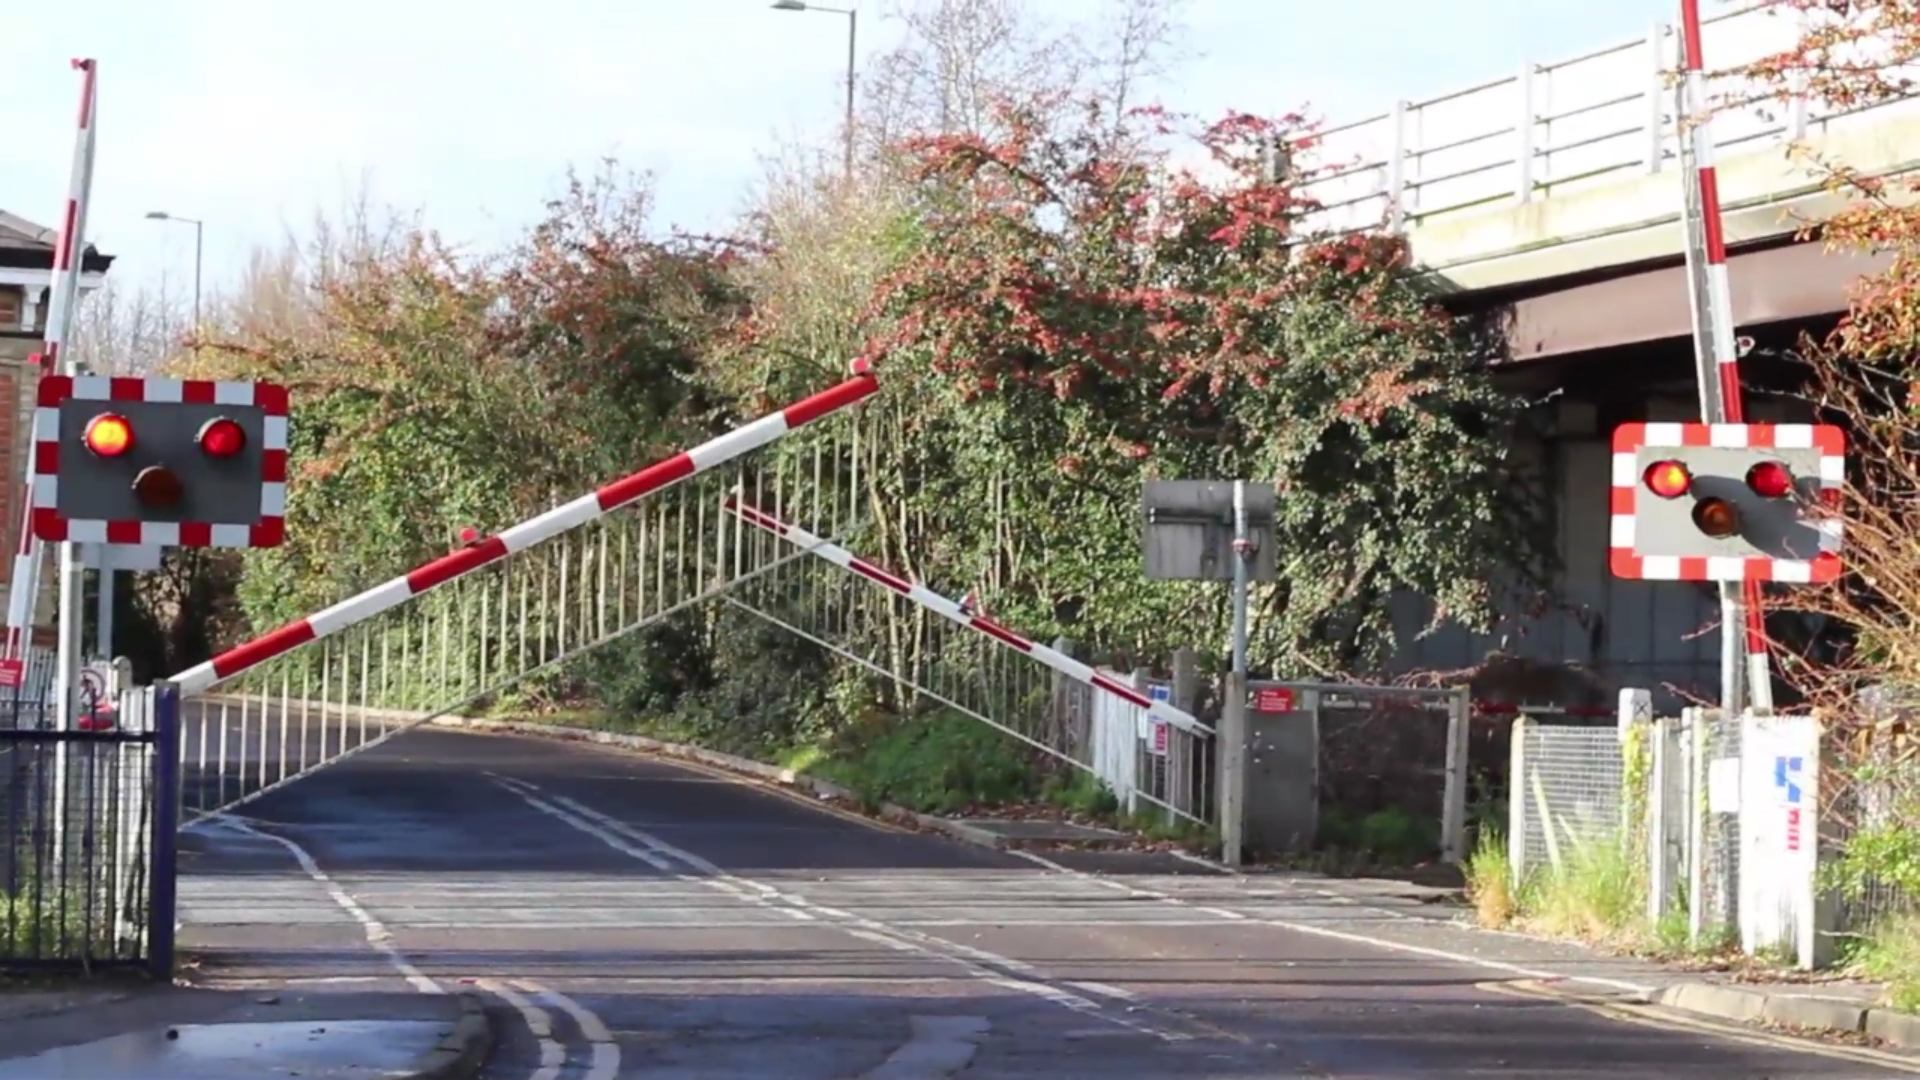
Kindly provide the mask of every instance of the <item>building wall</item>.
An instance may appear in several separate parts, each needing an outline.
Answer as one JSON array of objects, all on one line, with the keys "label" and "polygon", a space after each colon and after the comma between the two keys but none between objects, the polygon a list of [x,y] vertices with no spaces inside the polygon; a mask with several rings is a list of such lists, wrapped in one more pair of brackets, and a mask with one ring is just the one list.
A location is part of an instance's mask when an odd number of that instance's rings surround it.
[{"label": "building wall", "polygon": [[[4,538],[5,554],[0,556],[0,587],[11,589],[12,557],[19,539],[21,505],[19,501],[28,457],[33,405],[30,394],[34,384],[29,358],[39,351],[44,323],[44,306],[26,307],[24,290],[16,286],[0,286],[0,403],[8,403],[12,407],[0,407],[0,538]],[[45,625],[51,614],[51,593],[43,590],[35,623]]]}]

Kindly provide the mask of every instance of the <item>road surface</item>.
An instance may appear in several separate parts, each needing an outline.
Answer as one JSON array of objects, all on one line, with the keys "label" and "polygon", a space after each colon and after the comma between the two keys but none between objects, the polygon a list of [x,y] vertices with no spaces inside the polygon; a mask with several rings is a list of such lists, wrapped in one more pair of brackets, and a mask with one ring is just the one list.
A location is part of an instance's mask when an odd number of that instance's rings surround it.
[{"label": "road surface", "polygon": [[[1523,943],[1446,926],[1383,899],[1357,905],[1309,881],[1152,872],[1104,877],[863,823],[795,797],[678,765],[596,747],[427,729],[413,732],[249,803],[241,818],[211,820],[189,836],[182,891],[185,947],[205,957],[204,978],[232,986],[404,988],[483,992],[502,1024],[503,1039],[483,1074],[486,1080],[809,1080],[981,1078],[1359,1078],[1612,1080],[1649,1075],[1675,1080],[1868,1080],[1913,1072],[1858,1048],[1811,1048],[1756,1033],[1715,1033],[1525,995],[1512,965],[1457,956],[1458,938],[1491,941],[1494,953]],[[1568,954],[1585,977],[1605,981],[1610,963]]]}]

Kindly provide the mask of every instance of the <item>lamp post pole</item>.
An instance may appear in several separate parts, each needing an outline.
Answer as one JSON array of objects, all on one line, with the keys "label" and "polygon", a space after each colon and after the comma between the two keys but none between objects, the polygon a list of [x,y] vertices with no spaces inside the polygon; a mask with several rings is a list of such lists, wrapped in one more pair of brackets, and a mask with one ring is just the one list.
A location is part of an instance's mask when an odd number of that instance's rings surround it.
[{"label": "lamp post pole", "polygon": [[810,3],[805,0],[775,0],[772,6],[775,10],[800,12],[811,11],[844,15],[848,18],[847,61],[845,81],[844,152],[844,174],[850,181],[854,171],[857,68],[857,10],[850,8],[839,8]]}]

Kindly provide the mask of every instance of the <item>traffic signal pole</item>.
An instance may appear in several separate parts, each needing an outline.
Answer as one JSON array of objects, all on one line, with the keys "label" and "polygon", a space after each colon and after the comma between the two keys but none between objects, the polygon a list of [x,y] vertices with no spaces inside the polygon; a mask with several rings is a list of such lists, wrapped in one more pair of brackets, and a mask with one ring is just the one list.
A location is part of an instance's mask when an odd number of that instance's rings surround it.
[{"label": "traffic signal pole", "polygon": [[[1708,423],[1744,423],[1744,414],[1722,213],[1714,164],[1710,106],[1706,98],[1699,0],[1681,0],[1682,78],[1678,88],[1677,122],[1685,126],[1680,153],[1690,167],[1683,170],[1685,250],[1694,331],[1697,379],[1703,419]],[[1722,615],[1722,710],[1736,716],[1747,705],[1764,712],[1772,709],[1771,677],[1759,580],[1720,583]]]}]

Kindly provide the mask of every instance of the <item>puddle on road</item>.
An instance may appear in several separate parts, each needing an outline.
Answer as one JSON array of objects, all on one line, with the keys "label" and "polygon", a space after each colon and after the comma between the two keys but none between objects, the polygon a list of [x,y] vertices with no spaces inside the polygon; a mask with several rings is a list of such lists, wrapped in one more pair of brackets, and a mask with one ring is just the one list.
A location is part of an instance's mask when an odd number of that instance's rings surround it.
[{"label": "puddle on road", "polygon": [[284,1021],[280,1022],[188,1025],[135,1032],[0,1062],[0,1080],[256,1080],[297,1076],[304,1080],[375,1080],[411,1074],[421,1056],[435,1047],[447,1030],[445,1023],[430,1021]]}]

